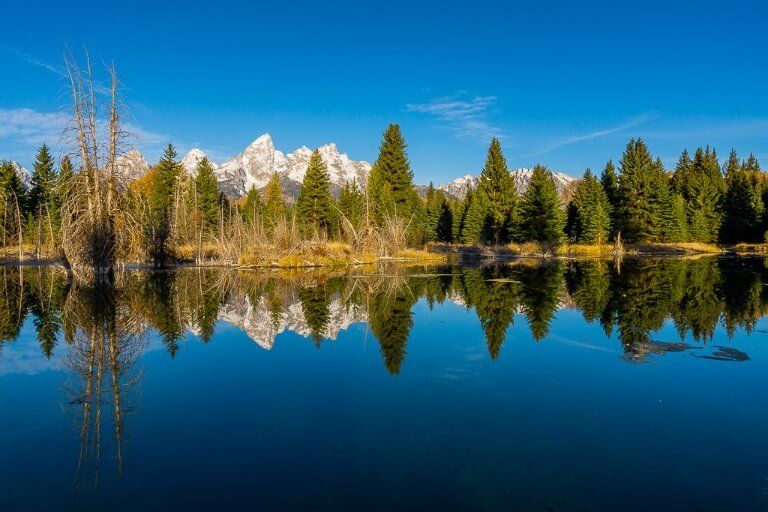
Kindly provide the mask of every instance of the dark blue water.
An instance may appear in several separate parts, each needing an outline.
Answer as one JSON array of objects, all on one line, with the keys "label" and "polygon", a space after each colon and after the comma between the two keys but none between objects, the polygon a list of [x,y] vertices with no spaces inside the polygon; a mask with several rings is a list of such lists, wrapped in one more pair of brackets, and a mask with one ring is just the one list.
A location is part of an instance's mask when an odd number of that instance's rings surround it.
[{"label": "dark blue water", "polygon": [[63,274],[47,268],[2,269],[0,376],[0,504],[3,510],[131,510],[206,509],[319,510],[522,510],[545,511],[630,510],[768,510],[768,272],[762,260],[707,259],[691,261],[523,264],[479,269],[386,269],[374,276],[313,274],[286,276],[190,270],[158,274],[134,272],[118,276],[113,286],[91,287],[68,282]]}]

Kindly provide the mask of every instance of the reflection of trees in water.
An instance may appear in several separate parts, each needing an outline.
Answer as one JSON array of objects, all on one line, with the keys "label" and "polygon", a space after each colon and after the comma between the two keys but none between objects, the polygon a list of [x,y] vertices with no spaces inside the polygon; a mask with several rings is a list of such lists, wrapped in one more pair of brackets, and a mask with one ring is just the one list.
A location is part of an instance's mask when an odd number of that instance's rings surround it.
[{"label": "reflection of trees in water", "polygon": [[72,334],[65,362],[70,372],[70,378],[65,388],[68,398],[68,410],[74,417],[78,426],[80,441],[80,447],[76,470],[76,481],[92,474],[94,486],[98,484],[99,469],[104,441],[103,423],[111,424],[111,435],[115,445],[115,454],[118,472],[122,471],[125,418],[131,409],[131,397],[135,393],[140,373],[135,365],[145,346],[143,334],[145,321],[130,308],[131,302],[125,299],[126,290],[109,281],[90,285],[74,282],[66,288],[62,298],[61,321]]},{"label": "reflection of trees in water", "polygon": [[[196,268],[167,272],[134,271],[121,275],[118,305],[134,314],[138,327],[155,330],[170,355],[175,357],[189,330],[206,342],[212,340],[220,315],[239,316],[245,311],[260,313],[248,319],[250,327],[271,337],[284,328],[297,328],[319,346],[322,338],[333,337],[343,323],[367,318],[370,330],[379,343],[386,368],[393,374],[400,372],[413,322],[412,306],[423,298],[430,308],[449,299],[474,310],[483,330],[490,359],[498,359],[516,314],[522,314],[535,341],[546,338],[555,312],[564,304],[578,306],[587,322],[599,321],[608,336],[615,331],[627,353],[659,353],[664,347],[646,345],[667,320],[672,321],[681,339],[689,334],[697,343],[711,340],[720,321],[730,337],[740,328],[752,331],[758,319],[768,313],[768,270],[756,260],[718,258],[650,260],[627,258],[620,267],[609,261],[541,261],[481,266],[473,268],[449,267],[410,269],[385,267],[376,274],[333,272],[294,272],[289,275],[279,273]],[[49,358],[62,338],[73,346],[78,325],[64,320],[62,310],[67,287],[63,271],[40,267],[0,267],[0,345],[16,340],[27,315],[31,314],[42,352]],[[78,291],[79,295],[98,292]]]}]

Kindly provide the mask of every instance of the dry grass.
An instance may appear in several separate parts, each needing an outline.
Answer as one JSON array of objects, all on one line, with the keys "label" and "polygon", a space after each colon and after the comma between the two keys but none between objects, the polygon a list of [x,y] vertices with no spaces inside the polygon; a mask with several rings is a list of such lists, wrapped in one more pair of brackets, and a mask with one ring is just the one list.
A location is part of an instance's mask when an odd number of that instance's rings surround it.
[{"label": "dry grass", "polygon": [[635,244],[627,246],[628,251],[643,255],[666,255],[689,254],[716,254],[725,252],[724,249],[716,245],[697,242],[689,242],[685,243],[663,243],[641,244]]},{"label": "dry grass", "polygon": [[589,244],[564,244],[557,248],[556,253],[561,256],[572,257],[581,257],[594,258],[613,257],[614,253],[614,246],[610,244],[591,245]]},{"label": "dry grass", "polygon": [[413,261],[433,263],[442,263],[447,261],[447,256],[443,254],[427,251],[429,250],[407,249],[402,249],[394,254],[392,259],[396,260]]},{"label": "dry grass", "polygon": [[737,254],[764,254],[768,253],[768,243],[761,244],[743,243],[739,243],[733,248]]}]

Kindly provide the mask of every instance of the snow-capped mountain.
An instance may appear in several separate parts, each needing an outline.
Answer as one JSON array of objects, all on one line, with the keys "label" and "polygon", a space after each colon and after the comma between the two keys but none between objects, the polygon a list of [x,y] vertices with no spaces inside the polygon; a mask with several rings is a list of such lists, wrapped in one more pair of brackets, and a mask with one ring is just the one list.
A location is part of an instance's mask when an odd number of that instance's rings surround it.
[{"label": "snow-capped mountain", "polygon": [[29,189],[31,185],[32,177],[31,172],[24,168],[19,163],[15,161],[10,162],[14,168],[15,172],[25,189]]},{"label": "snow-capped mountain", "polygon": [[[269,134],[264,134],[256,139],[234,158],[219,165],[212,162],[221,189],[230,199],[244,196],[251,187],[263,188],[277,171],[287,195],[294,195],[290,192],[298,189],[305,175],[312,150],[305,146],[287,154],[275,149],[273,141]],[[340,188],[347,182],[354,182],[361,186],[365,183],[371,167],[368,162],[351,160],[346,154],[340,153],[335,143],[330,143],[317,148],[327,166],[332,187]],[[193,149],[182,158],[182,164],[186,172],[192,176],[196,175],[197,164],[206,154],[198,149]]]},{"label": "snow-capped mountain", "polygon": [[206,157],[205,153],[201,150],[196,148],[189,151],[181,160],[181,164],[186,173],[193,177],[197,177],[197,167],[199,163],[202,159]]},{"label": "snow-capped mountain", "polygon": [[143,176],[149,171],[149,166],[141,153],[133,147],[131,150],[117,157],[116,162],[117,170],[122,176],[126,180],[130,182]]},{"label": "snow-capped mountain", "polygon": [[[272,350],[277,335],[287,330],[309,339],[312,334],[312,330],[305,318],[301,303],[297,297],[292,297],[276,318],[272,314],[266,298],[262,296],[254,305],[247,295],[231,299],[219,312],[219,319],[242,330],[250,338],[261,347],[267,350]],[[320,334],[323,338],[332,340],[336,339],[340,331],[348,329],[351,324],[367,321],[367,313],[361,308],[348,307],[339,298],[335,298],[328,303],[329,316],[325,329]]]},{"label": "snow-capped mountain", "polygon": [[[464,197],[469,189],[474,190],[477,186],[480,178],[467,175],[446,184],[438,185],[438,188],[455,197],[460,199]],[[510,171],[514,183],[517,190],[520,194],[524,193],[527,188],[533,172],[533,169],[521,168]],[[552,176],[559,195],[562,197],[567,195],[573,186],[577,179],[564,173],[552,172]]]}]

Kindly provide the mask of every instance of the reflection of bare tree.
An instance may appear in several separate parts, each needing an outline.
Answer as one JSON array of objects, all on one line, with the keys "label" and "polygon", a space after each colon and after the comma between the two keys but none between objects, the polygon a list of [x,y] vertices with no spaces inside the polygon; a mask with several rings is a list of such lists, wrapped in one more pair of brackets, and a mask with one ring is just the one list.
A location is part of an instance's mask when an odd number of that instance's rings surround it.
[{"label": "reflection of bare tree", "polygon": [[122,443],[124,435],[125,417],[130,411],[131,395],[136,392],[140,373],[135,367],[136,362],[145,348],[144,325],[140,318],[132,313],[127,300],[121,300],[122,287],[109,282],[100,282],[92,286],[87,286],[80,283],[70,283],[63,298],[62,321],[73,334],[65,365],[71,370],[71,378],[66,388],[68,403],[79,427],[80,446],[75,479],[79,480],[88,473],[93,473],[94,485],[98,484],[99,466],[102,449],[102,426],[103,416],[111,412],[112,432],[114,438],[118,472],[122,471]]}]

